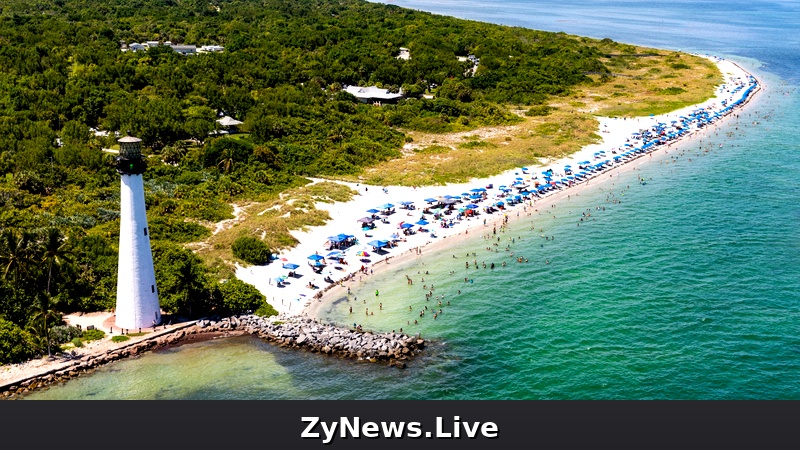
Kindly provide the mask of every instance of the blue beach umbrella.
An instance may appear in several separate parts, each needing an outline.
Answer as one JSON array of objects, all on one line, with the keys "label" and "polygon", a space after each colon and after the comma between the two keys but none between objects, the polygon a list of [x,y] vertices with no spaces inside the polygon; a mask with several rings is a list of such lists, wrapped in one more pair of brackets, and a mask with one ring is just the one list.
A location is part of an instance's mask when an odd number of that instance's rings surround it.
[{"label": "blue beach umbrella", "polygon": [[315,254],[309,256],[308,259],[314,261],[318,261],[324,259],[324,257],[320,255]]},{"label": "blue beach umbrella", "polygon": [[413,224],[409,223],[403,223],[401,226],[401,228],[405,229],[412,228],[413,226]]},{"label": "blue beach umbrella", "polygon": [[420,220],[416,222],[417,225],[424,226],[429,224],[429,222],[424,220]]},{"label": "blue beach umbrella", "polygon": [[373,214],[375,214],[381,211],[378,210],[373,208],[366,211],[367,212]]}]

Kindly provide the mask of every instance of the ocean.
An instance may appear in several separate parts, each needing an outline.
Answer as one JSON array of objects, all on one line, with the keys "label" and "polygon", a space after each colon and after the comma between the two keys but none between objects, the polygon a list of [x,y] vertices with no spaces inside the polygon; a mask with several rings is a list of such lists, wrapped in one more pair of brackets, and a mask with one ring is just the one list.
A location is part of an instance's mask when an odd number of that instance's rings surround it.
[{"label": "ocean", "polygon": [[[476,235],[473,240],[404,264],[371,279],[323,312],[327,320],[383,331],[402,328],[432,341],[424,356],[412,361],[406,370],[282,349],[247,336],[189,344],[104,366],[91,375],[27,396],[31,399],[729,399],[800,399],[800,148],[797,131],[800,103],[797,87],[800,82],[800,1],[649,1],[406,1],[390,3],[450,16],[594,37],[655,47],[716,55],[735,60],[762,80],[766,88],[747,109],[699,141],[690,142],[604,184],[549,208],[512,220],[508,228],[487,241]],[[495,264],[495,268],[464,268],[471,260]],[[362,315],[367,306],[376,316]],[[431,284],[434,296],[425,300]]]}]

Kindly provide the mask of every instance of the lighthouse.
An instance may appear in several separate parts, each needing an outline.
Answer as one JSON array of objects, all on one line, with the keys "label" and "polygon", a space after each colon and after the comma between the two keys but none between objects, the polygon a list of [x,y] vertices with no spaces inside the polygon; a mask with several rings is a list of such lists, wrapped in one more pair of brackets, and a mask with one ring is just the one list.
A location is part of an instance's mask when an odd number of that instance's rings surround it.
[{"label": "lighthouse", "polygon": [[129,136],[119,139],[120,151],[115,161],[116,169],[121,177],[120,208],[120,231],[116,315],[116,326],[125,329],[150,328],[162,322],[157,289],[146,213],[142,174],[146,171],[146,162],[141,154],[141,139]]}]

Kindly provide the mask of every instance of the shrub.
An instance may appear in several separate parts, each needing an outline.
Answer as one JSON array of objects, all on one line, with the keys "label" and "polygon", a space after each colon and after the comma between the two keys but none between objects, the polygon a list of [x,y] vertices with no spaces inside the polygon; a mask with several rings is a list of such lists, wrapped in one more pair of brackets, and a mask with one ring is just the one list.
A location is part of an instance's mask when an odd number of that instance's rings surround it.
[{"label": "shrub", "polygon": [[219,284],[218,287],[221,294],[224,308],[228,314],[235,314],[255,310],[267,302],[263,294],[253,286],[240,280],[234,278]]},{"label": "shrub", "polygon": [[[265,302],[255,311],[255,315],[263,317],[268,317],[277,315],[278,313],[269,303]],[[275,322],[276,325],[281,323]]]},{"label": "shrub", "polygon": [[112,342],[117,343],[127,341],[131,338],[129,336],[121,335],[116,335],[118,336],[113,336],[111,339]]},{"label": "shrub", "polygon": [[544,105],[537,105],[539,106],[534,106],[530,108],[526,111],[525,115],[530,117],[535,116],[545,116],[549,115],[554,108]]},{"label": "shrub", "polygon": [[243,236],[236,239],[232,245],[232,251],[234,256],[250,264],[257,265],[266,265],[269,261],[270,255],[270,251],[267,245],[257,238],[247,236]]},{"label": "shrub", "polygon": [[68,326],[56,326],[50,329],[50,335],[51,341],[57,344],[63,344],[71,341],[75,338],[81,336],[82,330],[76,327],[66,325]]},{"label": "shrub", "polygon": [[74,346],[74,347],[79,348],[83,346],[83,343],[81,339],[77,337],[75,338],[73,338],[71,342]]},{"label": "shrub", "polygon": [[687,91],[679,87],[667,87],[669,88],[660,89],[659,92],[666,95],[678,95]]},{"label": "shrub", "polygon": [[36,355],[36,349],[31,335],[12,322],[0,318],[0,364],[15,363],[21,362],[30,359]]},{"label": "shrub", "polygon": [[101,339],[105,337],[105,332],[97,329],[89,330],[84,331],[81,337],[82,340],[88,342],[97,340]]}]

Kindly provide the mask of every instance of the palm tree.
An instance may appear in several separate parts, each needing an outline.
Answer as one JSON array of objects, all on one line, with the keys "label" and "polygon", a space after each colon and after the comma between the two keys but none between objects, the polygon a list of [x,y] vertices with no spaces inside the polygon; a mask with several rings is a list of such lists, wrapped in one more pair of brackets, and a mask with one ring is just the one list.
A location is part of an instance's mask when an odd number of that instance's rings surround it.
[{"label": "palm tree", "polygon": [[30,262],[30,255],[32,251],[33,240],[31,234],[25,231],[21,233],[11,229],[6,229],[0,236],[0,263],[3,271],[2,275],[4,279],[8,278],[9,273],[13,273],[13,280],[16,285],[18,283],[20,275],[27,276],[29,273],[28,269]]},{"label": "palm tree", "polygon": [[60,270],[63,264],[72,261],[72,251],[69,247],[67,239],[58,228],[50,227],[45,232],[44,240],[41,245],[43,252],[42,262],[46,264],[48,269],[47,289],[46,291],[48,296],[52,296],[51,287],[51,283],[53,276],[53,269]]},{"label": "palm tree", "polygon": [[185,153],[184,149],[177,146],[165,146],[161,151],[162,160],[168,164],[175,164],[179,163],[182,159]]},{"label": "palm tree", "polygon": [[234,156],[235,152],[233,148],[225,148],[222,152],[218,164],[222,169],[225,173],[229,173],[235,166],[236,161]]},{"label": "palm tree", "polygon": [[58,319],[59,315],[54,308],[54,305],[49,294],[37,294],[34,314],[31,318],[31,328],[38,337],[45,340],[48,352],[48,357],[52,357],[49,332],[51,327],[48,324],[48,318],[52,319],[50,323]]}]

